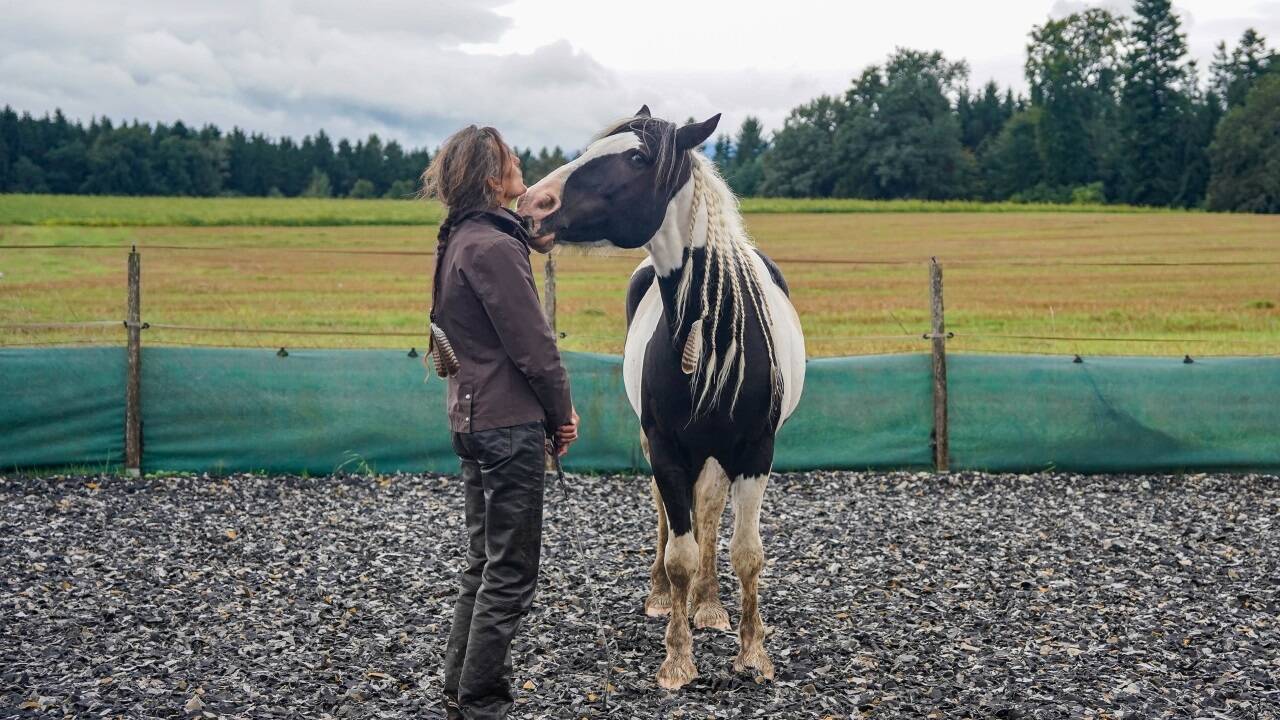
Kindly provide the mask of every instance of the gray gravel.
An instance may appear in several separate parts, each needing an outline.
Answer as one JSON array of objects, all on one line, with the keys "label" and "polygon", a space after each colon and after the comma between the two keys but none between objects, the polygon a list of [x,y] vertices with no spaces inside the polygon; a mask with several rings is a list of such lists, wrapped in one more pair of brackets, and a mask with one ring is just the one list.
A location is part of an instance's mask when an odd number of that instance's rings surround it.
[{"label": "gray gravel", "polygon": [[[695,633],[695,657],[702,676],[682,692],[669,696],[651,680],[661,660],[663,624],[641,614],[654,529],[646,479],[628,477],[572,478],[568,503],[551,487],[539,601],[515,647],[521,694],[517,717],[603,717],[596,634],[584,579],[593,578],[615,645],[611,717],[1280,718],[1280,628],[1276,628],[1280,577],[1280,479],[1272,476],[1118,477],[812,473],[775,476],[766,500],[763,534],[767,557],[761,603],[779,679],[767,684],[732,672],[735,636],[709,631]],[[0,717],[437,717],[438,671],[463,544],[460,492],[453,479],[412,475],[308,478],[239,476],[0,478]],[[737,623],[736,582],[722,554],[722,596]],[[578,527],[590,558],[578,557],[567,533]]]}]

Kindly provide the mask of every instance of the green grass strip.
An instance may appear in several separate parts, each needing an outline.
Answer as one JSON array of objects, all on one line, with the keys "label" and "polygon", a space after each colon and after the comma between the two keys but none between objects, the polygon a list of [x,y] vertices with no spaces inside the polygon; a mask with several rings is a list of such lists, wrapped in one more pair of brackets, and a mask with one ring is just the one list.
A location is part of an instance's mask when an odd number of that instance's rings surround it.
[{"label": "green grass strip", "polygon": [[[438,203],[408,200],[364,200],[346,199],[217,197],[213,198],[0,194],[0,225],[88,226],[99,227],[178,226],[347,226],[370,225],[436,225],[444,214]],[[748,198],[740,202],[743,213],[1154,213],[1184,212],[1175,210],[1117,205],[1029,204],[1006,202],[830,199]]]}]

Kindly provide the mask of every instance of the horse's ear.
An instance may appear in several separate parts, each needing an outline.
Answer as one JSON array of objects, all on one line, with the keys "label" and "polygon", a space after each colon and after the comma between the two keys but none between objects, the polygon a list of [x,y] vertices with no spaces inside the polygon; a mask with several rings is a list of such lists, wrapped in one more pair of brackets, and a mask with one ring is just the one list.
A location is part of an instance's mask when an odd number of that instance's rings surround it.
[{"label": "horse's ear", "polygon": [[635,117],[642,117],[647,118],[651,117],[651,113],[646,103],[635,113]]},{"label": "horse's ear", "polygon": [[679,128],[676,133],[677,147],[682,150],[687,150],[702,145],[714,132],[722,115],[718,113],[710,118],[700,123],[692,123]]}]

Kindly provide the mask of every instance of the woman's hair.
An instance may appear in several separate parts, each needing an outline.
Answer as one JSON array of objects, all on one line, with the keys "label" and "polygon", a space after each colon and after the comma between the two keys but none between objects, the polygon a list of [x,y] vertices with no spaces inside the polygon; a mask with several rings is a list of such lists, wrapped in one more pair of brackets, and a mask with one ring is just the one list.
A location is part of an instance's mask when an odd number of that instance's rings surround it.
[{"label": "woman's hair", "polygon": [[470,125],[451,135],[440,147],[422,175],[423,184],[420,197],[437,199],[446,206],[448,211],[439,228],[437,237],[436,266],[433,279],[431,319],[435,320],[435,304],[439,289],[439,272],[452,229],[468,215],[474,212],[494,208],[498,203],[501,188],[494,189],[487,181],[492,178],[503,179],[510,151],[496,128]]},{"label": "woman's hair", "polygon": [[491,208],[497,205],[500,189],[494,189],[487,181],[492,178],[501,180],[505,173],[509,150],[498,131],[493,127],[470,125],[456,132],[444,142],[422,175],[421,197],[439,199],[453,215]]}]

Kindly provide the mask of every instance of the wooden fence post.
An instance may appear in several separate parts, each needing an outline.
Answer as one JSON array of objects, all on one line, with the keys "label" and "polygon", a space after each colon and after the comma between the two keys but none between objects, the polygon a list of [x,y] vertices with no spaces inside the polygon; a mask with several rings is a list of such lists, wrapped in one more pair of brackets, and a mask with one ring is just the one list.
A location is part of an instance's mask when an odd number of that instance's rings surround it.
[{"label": "wooden fence post", "polygon": [[934,411],[934,457],[935,467],[938,472],[949,472],[948,408],[947,401],[946,357],[946,336],[944,317],[942,269],[935,256],[930,262],[930,284],[932,331],[930,335],[932,342],[933,391]]},{"label": "wooden fence post", "polygon": [[135,478],[140,475],[141,453],[140,372],[140,332],[142,328],[140,317],[140,257],[134,245],[128,257],[128,301],[126,325],[127,331],[127,370],[125,431],[125,465],[127,473]]},{"label": "wooden fence post", "polygon": [[544,267],[545,273],[544,278],[543,309],[551,330],[555,337],[557,328],[556,317],[556,262],[553,250],[547,254]]}]

